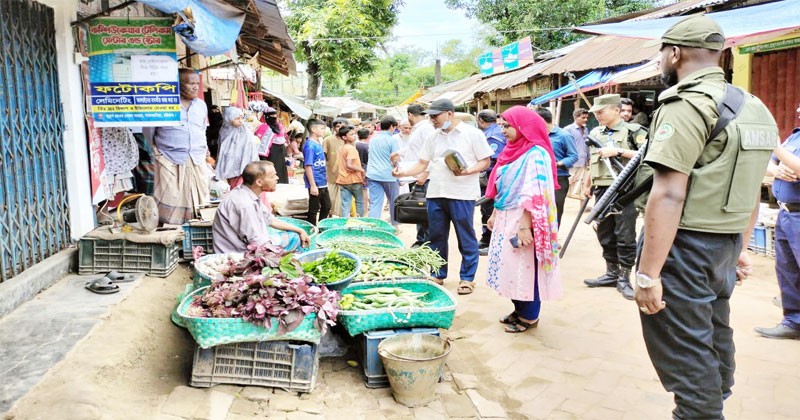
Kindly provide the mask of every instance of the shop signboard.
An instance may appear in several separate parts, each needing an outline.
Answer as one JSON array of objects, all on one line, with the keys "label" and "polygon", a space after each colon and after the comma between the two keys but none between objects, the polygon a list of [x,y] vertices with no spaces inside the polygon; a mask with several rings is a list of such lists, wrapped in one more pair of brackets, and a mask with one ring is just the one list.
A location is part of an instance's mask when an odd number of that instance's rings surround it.
[{"label": "shop signboard", "polygon": [[740,47],[738,51],[742,54],[749,54],[766,52],[791,48],[800,47],[800,37],[796,37],[794,38],[785,39],[764,43]]},{"label": "shop signboard", "polygon": [[525,38],[483,54],[478,57],[478,63],[482,77],[517,69],[529,64],[533,63],[533,56],[530,36]]},{"label": "shop signboard", "polygon": [[173,18],[98,18],[91,21],[88,30],[89,58],[90,110],[96,127],[143,126],[159,126],[178,125],[180,121],[180,98],[175,34],[172,29]]}]

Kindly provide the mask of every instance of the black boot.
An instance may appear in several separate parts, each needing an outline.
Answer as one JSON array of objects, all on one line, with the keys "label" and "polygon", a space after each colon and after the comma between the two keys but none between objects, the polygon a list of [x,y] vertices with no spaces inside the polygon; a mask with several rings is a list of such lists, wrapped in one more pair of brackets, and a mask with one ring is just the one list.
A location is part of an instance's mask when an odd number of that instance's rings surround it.
[{"label": "black boot", "polygon": [[634,290],[630,282],[630,278],[631,268],[621,267],[620,270],[618,280],[616,284],[617,291],[621,293],[625,299],[630,300],[634,300]]},{"label": "black boot", "polygon": [[618,278],[620,274],[619,268],[617,264],[613,263],[606,262],[607,268],[606,273],[597,278],[593,279],[585,279],[584,282],[588,287],[613,287],[617,284]]}]

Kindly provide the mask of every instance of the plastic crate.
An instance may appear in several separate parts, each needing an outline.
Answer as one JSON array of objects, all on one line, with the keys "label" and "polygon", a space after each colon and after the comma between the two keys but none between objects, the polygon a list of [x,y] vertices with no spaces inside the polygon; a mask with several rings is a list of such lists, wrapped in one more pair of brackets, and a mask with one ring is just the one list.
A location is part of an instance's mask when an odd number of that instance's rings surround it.
[{"label": "plastic crate", "polygon": [[278,388],[293,392],[311,392],[315,386],[319,367],[318,346],[314,344],[286,341],[263,341],[229,344],[203,349],[197,347],[195,351],[190,385],[194,387],[209,387],[220,384],[252,385]]},{"label": "plastic crate", "polygon": [[197,225],[183,224],[182,228],[185,234],[182,245],[183,258],[189,260],[193,260],[192,249],[197,246],[202,246],[206,254],[214,254],[212,228],[211,224],[205,225]]},{"label": "plastic crate", "polygon": [[114,270],[122,272],[142,272],[150,276],[161,277],[168,277],[176,268],[179,260],[180,244],[176,242],[168,245],[153,243],[138,243],[122,239],[116,240],[107,240],[92,238],[82,238],[79,243],[79,266],[78,271],[80,275],[107,272]]},{"label": "plastic crate", "polygon": [[748,248],[754,252],[761,254],[766,254],[766,226],[755,226],[749,244]]},{"label": "plastic crate", "polygon": [[399,329],[377,330],[365,332],[362,336],[360,342],[360,347],[361,361],[365,378],[366,386],[370,388],[376,388],[389,387],[389,382],[378,353],[378,345],[385,339],[396,335],[413,333],[434,335],[439,337],[440,331],[436,328],[408,328],[406,329]]}]

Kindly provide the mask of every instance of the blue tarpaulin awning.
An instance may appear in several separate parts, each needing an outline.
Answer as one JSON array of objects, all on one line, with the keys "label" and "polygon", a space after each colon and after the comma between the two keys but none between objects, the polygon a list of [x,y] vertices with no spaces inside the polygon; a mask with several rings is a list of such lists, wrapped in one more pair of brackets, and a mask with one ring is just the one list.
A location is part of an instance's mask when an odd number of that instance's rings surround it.
[{"label": "blue tarpaulin awning", "polygon": [[575,85],[583,92],[597,88],[605,83],[619,72],[629,69],[636,66],[626,66],[620,67],[594,70],[576,80],[574,84],[571,83],[560,88],[538,97],[531,100],[530,105],[539,105],[566,96],[573,95],[578,93]]},{"label": "blue tarpaulin awning", "polygon": [[226,53],[233,49],[245,19],[245,12],[231,5],[219,0],[138,0],[139,2],[157,9],[165,13],[180,13],[189,7],[193,21],[193,33],[189,36],[182,32],[178,32],[183,42],[192,50],[206,56],[213,56]]},{"label": "blue tarpaulin awning", "polygon": [[[705,14],[717,22],[721,27],[726,37],[726,45],[730,46],[741,43],[744,39],[759,35],[768,34],[776,35],[782,32],[788,32],[800,27],[800,0],[784,0],[769,3]],[[581,26],[575,29],[579,32],[634,38],[653,39],[659,38],[667,29],[687,16],[677,16],[650,20],[633,20],[607,24]]]}]

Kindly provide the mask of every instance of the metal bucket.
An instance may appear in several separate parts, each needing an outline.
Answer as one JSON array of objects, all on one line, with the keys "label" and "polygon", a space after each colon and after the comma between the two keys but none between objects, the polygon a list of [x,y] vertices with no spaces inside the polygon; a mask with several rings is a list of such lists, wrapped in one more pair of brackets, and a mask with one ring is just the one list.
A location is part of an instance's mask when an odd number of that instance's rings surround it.
[{"label": "metal bucket", "polygon": [[381,359],[391,387],[393,395],[396,401],[409,407],[421,406],[429,403],[435,399],[435,386],[441,376],[446,358],[452,348],[447,340],[435,336],[424,334],[401,334],[383,340],[378,347],[378,352]]}]

